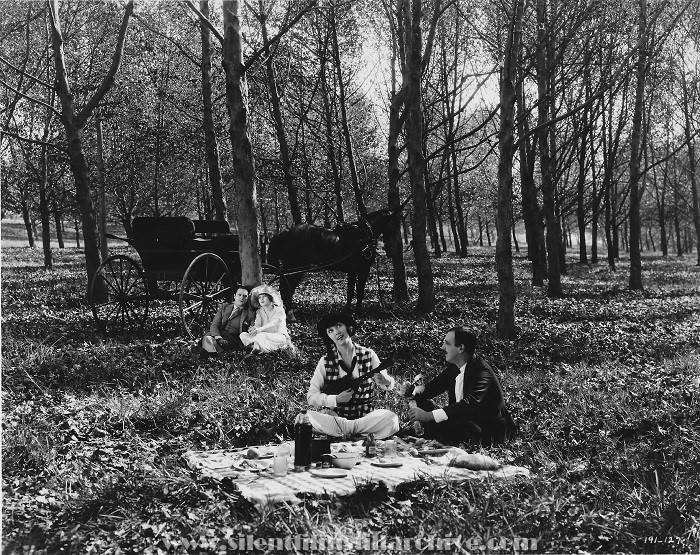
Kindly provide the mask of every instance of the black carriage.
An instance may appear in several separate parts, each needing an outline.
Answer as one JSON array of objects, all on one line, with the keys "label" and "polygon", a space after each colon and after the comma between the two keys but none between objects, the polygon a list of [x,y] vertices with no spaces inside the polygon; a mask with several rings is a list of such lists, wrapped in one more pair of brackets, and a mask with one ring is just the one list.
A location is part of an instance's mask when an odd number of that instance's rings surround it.
[{"label": "black carriage", "polygon": [[[193,338],[202,336],[208,328],[220,302],[231,302],[233,285],[239,282],[241,273],[238,236],[232,233],[227,222],[220,220],[195,220],[185,217],[137,217],[133,221],[131,238],[127,239],[108,234],[109,238],[127,241],[138,252],[141,264],[134,258],[124,255],[112,255],[100,265],[90,291],[90,303],[96,323],[106,333],[143,326],[148,318],[149,306],[153,300],[176,300],[179,304],[179,315],[186,333]],[[263,281],[280,289],[286,281],[284,275],[275,267],[263,263]]]}]

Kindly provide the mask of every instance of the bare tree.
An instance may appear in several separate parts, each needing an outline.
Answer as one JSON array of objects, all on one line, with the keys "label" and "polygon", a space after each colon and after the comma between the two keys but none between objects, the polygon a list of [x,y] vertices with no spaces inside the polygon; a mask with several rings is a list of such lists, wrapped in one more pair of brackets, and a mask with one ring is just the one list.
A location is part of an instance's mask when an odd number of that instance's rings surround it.
[{"label": "bare tree", "polygon": [[513,183],[512,170],[515,148],[514,142],[517,66],[521,44],[524,0],[514,0],[508,18],[508,33],[505,46],[504,60],[500,81],[500,107],[498,185],[498,196],[496,218],[497,232],[496,263],[499,285],[499,309],[497,327],[497,334],[504,339],[513,339],[516,335],[514,307],[515,303],[515,289],[510,234],[513,218],[512,197]]}]

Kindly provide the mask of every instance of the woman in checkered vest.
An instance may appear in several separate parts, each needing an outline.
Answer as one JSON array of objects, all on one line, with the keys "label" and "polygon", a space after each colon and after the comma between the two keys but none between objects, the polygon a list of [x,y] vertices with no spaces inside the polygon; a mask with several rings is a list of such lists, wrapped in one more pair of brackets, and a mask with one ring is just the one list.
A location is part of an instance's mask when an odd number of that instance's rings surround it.
[{"label": "woman in checkered vest", "polygon": [[374,434],[377,439],[388,437],[396,433],[399,429],[398,416],[391,411],[384,409],[374,409],[374,391],[376,387],[382,390],[394,389],[394,379],[384,370],[363,381],[355,391],[348,389],[336,395],[327,394],[323,392],[328,383],[340,379],[349,373],[354,379],[366,375],[379,366],[380,360],[372,349],[353,343],[352,338],[356,324],[352,316],[341,313],[329,313],[321,318],[317,326],[319,334],[327,348],[327,354],[320,359],[314,372],[307,395],[308,404],[326,408],[324,412],[312,411],[308,412],[314,431],[331,436],[345,436]]}]

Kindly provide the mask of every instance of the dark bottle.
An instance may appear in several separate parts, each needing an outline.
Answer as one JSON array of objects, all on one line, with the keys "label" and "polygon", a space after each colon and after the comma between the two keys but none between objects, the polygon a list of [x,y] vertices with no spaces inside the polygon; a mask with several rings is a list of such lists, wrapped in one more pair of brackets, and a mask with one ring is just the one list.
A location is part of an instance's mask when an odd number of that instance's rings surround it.
[{"label": "dark bottle", "polygon": [[302,471],[310,468],[312,459],[312,426],[306,410],[303,410],[297,417],[295,421],[295,442],[294,465],[296,471]]},{"label": "dark bottle", "polygon": [[376,456],[376,444],[374,436],[371,432],[365,440],[365,453],[366,457],[370,458]]}]

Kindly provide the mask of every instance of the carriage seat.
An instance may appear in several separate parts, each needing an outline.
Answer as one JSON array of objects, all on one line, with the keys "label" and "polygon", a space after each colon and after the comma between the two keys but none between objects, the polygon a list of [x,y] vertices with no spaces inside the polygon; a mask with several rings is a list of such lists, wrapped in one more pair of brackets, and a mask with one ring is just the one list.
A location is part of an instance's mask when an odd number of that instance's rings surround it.
[{"label": "carriage seat", "polygon": [[224,220],[193,220],[195,234],[205,237],[223,235],[230,235],[231,231],[228,222]]},{"label": "carriage seat", "polygon": [[191,219],[183,216],[175,217],[140,217],[134,218],[132,226],[132,244],[139,254],[146,271],[165,271],[176,270],[184,272],[192,257],[185,254],[191,250],[190,246],[195,237],[195,228]]},{"label": "carriage seat", "polygon": [[195,234],[195,227],[193,221],[186,217],[182,216],[176,217],[140,217],[134,218],[132,226],[132,240],[138,251],[142,245],[145,249],[163,247],[180,246],[185,242],[194,238]]}]

